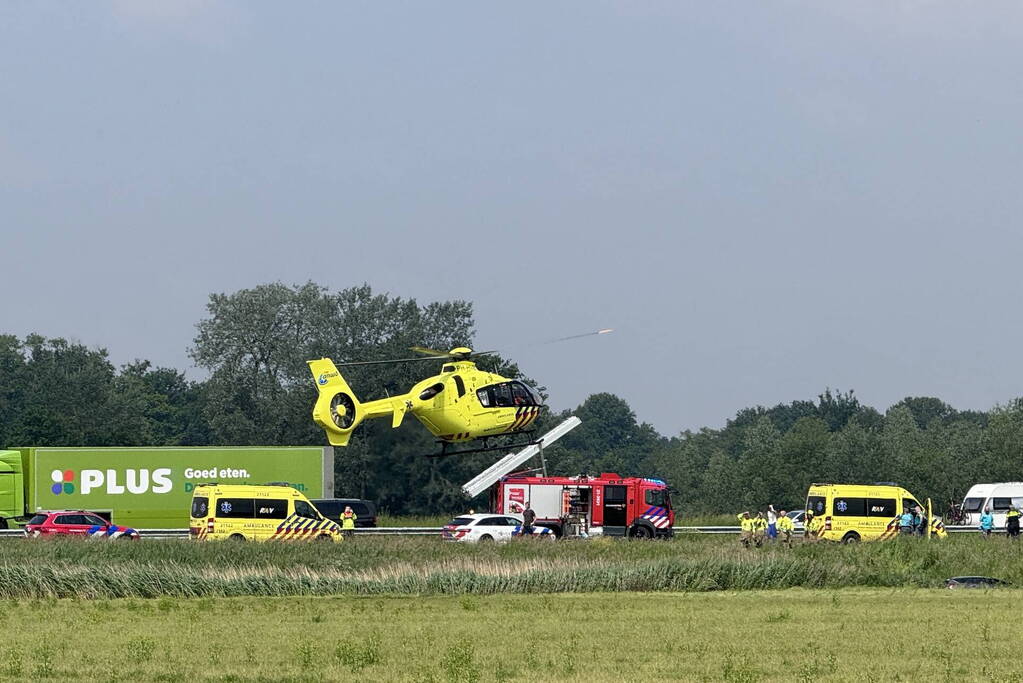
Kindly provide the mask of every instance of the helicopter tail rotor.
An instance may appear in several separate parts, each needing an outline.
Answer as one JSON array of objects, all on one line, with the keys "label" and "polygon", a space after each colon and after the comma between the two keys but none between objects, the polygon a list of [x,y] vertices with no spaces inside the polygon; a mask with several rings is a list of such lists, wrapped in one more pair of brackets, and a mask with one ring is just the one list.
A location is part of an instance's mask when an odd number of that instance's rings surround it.
[{"label": "helicopter tail rotor", "polygon": [[346,446],[352,432],[364,417],[361,405],[351,388],[329,358],[323,358],[316,360],[308,361],[319,395],[313,409],[313,419],[324,430],[331,445],[338,446]]}]

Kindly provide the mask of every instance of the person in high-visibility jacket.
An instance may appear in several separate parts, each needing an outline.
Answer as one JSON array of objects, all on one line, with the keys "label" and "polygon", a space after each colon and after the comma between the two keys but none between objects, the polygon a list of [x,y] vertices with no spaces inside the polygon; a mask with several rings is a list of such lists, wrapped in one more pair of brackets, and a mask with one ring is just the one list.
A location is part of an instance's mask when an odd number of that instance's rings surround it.
[{"label": "person in high-visibility jacket", "polygon": [[785,510],[780,510],[776,525],[778,533],[786,546],[791,547],[792,541],[792,537],[794,530],[794,524],[792,519],[787,515]]},{"label": "person in high-visibility jacket", "polygon": [[1006,514],[1006,530],[1008,538],[1018,539],[1020,535],[1020,520],[1021,514],[1019,509],[1013,507],[1008,510]]},{"label": "person in high-visibility jacket", "polygon": [[346,537],[351,537],[354,533],[355,523],[357,519],[357,516],[350,506],[346,506],[341,516],[342,533]]},{"label": "person in high-visibility jacket", "polygon": [[749,547],[751,541],[753,537],[754,525],[754,520],[750,518],[748,511],[745,511],[737,516],[740,522],[740,543],[745,547]]},{"label": "person in high-visibility jacket", "polygon": [[818,518],[816,518],[812,509],[807,509],[804,518],[804,542],[816,542],[818,539],[818,534],[820,526]]},{"label": "person in high-visibility jacket", "polygon": [[762,512],[757,512],[756,516],[753,520],[753,539],[756,547],[761,547],[764,541],[767,525],[767,521],[764,517]]}]

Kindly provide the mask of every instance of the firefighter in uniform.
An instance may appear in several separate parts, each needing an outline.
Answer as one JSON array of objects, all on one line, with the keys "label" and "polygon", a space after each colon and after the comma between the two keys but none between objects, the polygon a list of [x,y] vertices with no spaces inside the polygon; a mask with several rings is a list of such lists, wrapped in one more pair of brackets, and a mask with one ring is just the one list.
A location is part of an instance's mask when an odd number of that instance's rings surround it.
[{"label": "firefighter in uniform", "polygon": [[1014,507],[1009,509],[1006,515],[1006,530],[1008,538],[1018,539],[1020,535],[1020,520],[1021,514],[1019,509]]},{"label": "firefighter in uniform", "polygon": [[748,510],[739,514],[738,518],[740,522],[740,543],[745,547],[749,547],[751,541],[753,536],[754,521],[749,516]]},{"label": "firefighter in uniform", "polygon": [[357,519],[357,516],[350,506],[346,506],[341,516],[342,532],[345,538],[351,537],[354,533],[355,523]]},{"label": "firefighter in uniform", "polygon": [[791,548],[793,531],[794,531],[794,524],[792,519],[788,517],[785,510],[781,510],[777,519],[777,530],[783,542],[786,546]]},{"label": "firefighter in uniform", "polygon": [[756,518],[753,519],[753,539],[756,547],[761,547],[764,541],[765,535],[767,528],[767,521],[764,517],[762,512],[757,512]]}]

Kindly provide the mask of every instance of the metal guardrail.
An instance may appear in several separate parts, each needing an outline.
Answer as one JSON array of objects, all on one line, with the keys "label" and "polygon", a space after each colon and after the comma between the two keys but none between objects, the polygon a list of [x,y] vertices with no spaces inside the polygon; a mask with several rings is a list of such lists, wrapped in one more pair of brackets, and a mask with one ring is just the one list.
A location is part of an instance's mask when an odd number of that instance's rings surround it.
[{"label": "metal guardrail", "polygon": [[[358,535],[370,535],[374,536],[393,535],[440,535],[442,527],[370,527],[368,528],[357,528],[353,531]],[[138,529],[141,538],[150,539],[189,538],[189,529]],[[23,529],[2,529],[0,533],[0,539],[9,538],[19,538],[24,537]]]},{"label": "metal guardrail", "polygon": [[[401,535],[415,535],[419,536],[440,535],[442,527],[370,527],[368,528],[355,528],[355,535],[378,536]],[[675,534],[709,534],[713,535],[732,534],[738,534],[741,528],[737,526],[674,526]],[[139,529],[140,537],[147,539],[159,539],[188,538],[189,533],[188,529]],[[969,533],[979,531],[975,526],[945,526],[946,530],[950,533]],[[5,529],[0,531],[0,539],[24,537],[24,532],[20,529]],[[994,533],[1004,533],[1004,529],[994,529]],[[797,530],[796,535],[802,535],[802,530]]]},{"label": "metal guardrail", "polygon": [[[716,526],[706,527],[674,526],[675,533],[728,534],[736,534],[740,532],[740,527],[736,526]],[[945,526],[946,531],[950,533],[967,533],[979,531],[976,526]],[[995,528],[994,533],[1005,533],[1005,528]],[[803,529],[798,529],[794,532],[798,535],[803,535]]]}]

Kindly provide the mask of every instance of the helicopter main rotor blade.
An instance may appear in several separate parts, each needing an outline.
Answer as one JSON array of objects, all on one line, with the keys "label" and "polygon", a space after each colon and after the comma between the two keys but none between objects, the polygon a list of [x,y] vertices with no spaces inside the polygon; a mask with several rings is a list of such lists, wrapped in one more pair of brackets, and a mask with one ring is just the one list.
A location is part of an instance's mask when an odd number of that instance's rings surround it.
[{"label": "helicopter main rotor blade", "polygon": [[553,339],[541,343],[548,344],[591,336],[601,335],[610,333],[615,330],[612,328],[606,328],[600,330]]},{"label": "helicopter main rotor blade", "polygon": [[[415,346],[411,350],[428,355],[406,358],[335,363],[337,367],[346,367],[428,361],[449,360],[464,360],[468,358],[460,355],[454,355],[425,347]],[[606,334],[615,330],[608,328],[595,331],[554,339],[539,344],[544,345],[578,338]],[[498,354],[501,350],[488,350],[479,352],[470,352],[469,358]]]},{"label": "helicopter main rotor blade", "polygon": [[356,361],[341,363],[335,363],[336,367],[346,367],[385,364],[391,364],[409,362],[432,361],[440,360],[449,356],[441,357],[417,357],[397,359],[374,360],[368,361]]},{"label": "helicopter main rotor blade", "polygon": [[[540,342],[536,342],[525,345],[531,347],[542,346],[585,337],[607,334],[613,332],[614,328],[606,328],[600,330],[558,338]],[[471,353],[473,357],[502,353],[502,350],[487,350],[489,351],[475,352]],[[516,346],[521,348],[521,344]]]},{"label": "helicopter main rotor blade", "polygon": [[446,352],[419,346],[414,346],[409,348],[411,350],[420,353],[426,354],[430,356],[439,357],[447,357],[450,355]]}]

